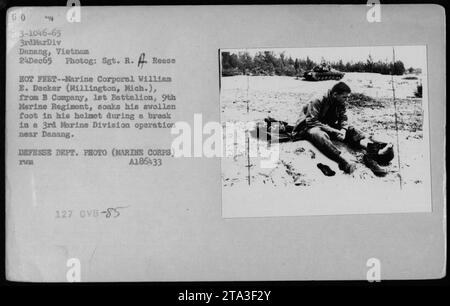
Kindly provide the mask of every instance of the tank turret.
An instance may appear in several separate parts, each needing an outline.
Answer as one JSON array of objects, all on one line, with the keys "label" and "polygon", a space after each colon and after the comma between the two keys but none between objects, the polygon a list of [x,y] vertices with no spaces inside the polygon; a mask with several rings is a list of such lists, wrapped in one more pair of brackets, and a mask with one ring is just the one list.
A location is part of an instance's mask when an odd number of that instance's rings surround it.
[{"label": "tank turret", "polygon": [[318,65],[320,66],[315,66],[312,70],[306,71],[303,76],[306,80],[312,81],[333,80],[338,80],[342,79],[345,73],[336,70],[331,68],[329,65]]}]

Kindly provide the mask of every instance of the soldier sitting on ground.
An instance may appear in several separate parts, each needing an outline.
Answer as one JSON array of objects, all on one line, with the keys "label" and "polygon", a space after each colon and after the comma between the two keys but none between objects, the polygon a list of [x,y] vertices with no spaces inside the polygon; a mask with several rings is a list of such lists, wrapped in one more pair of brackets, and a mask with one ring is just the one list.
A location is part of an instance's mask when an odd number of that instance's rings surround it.
[{"label": "soldier sitting on ground", "polygon": [[354,163],[342,156],[341,152],[331,140],[338,140],[343,142],[355,149],[361,149],[365,151],[363,159],[366,166],[371,169],[374,174],[378,176],[384,176],[388,172],[379,165],[387,165],[393,159],[394,155],[393,145],[390,143],[382,143],[371,140],[359,130],[348,124],[346,112],[346,101],[351,91],[348,85],[343,82],[339,82],[331,88],[326,95],[319,99],[311,101],[304,106],[299,117],[290,134],[292,140],[297,140],[304,139],[308,140],[329,158],[338,163],[339,169],[349,174],[353,172],[356,167]]}]

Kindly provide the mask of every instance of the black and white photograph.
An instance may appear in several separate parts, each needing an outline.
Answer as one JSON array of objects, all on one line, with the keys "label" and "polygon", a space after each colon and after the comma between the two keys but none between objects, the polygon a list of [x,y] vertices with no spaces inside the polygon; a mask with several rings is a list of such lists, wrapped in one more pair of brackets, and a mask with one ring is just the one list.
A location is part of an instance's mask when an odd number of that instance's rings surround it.
[{"label": "black and white photograph", "polygon": [[[426,46],[375,46],[371,47],[354,47],[221,50],[221,116],[225,132],[224,142],[229,153],[222,161],[222,181],[225,198],[236,190],[242,191],[246,187],[252,193],[273,195],[291,193],[317,195],[318,202],[311,213],[354,212],[366,210],[380,212],[380,205],[360,204],[356,209],[350,208],[364,194],[374,199],[385,197],[387,193],[406,194],[420,190],[429,195],[429,172],[426,83]],[[401,207],[397,205],[394,210],[429,209],[426,205],[419,207],[413,205]],[[329,210],[328,203],[323,207],[321,201],[329,202],[327,198],[342,203]],[[279,206],[281,213],[288,213],[292,209],[283,210],[284,203]],[[264,157],[273,161],[272,165],[264,164]],[[258,210],[256,204],[249,210]],[[345,196],[336,199],[344,191]],[[262,202],[261,212],[266,209]],[[388,213],[391,208],[383,207]],[[301,207],[305,201],[298,201]],[[228,210],[226,200],[224,210]]]},{"label": "black and white photograph", "polygon": [[[299,300],[296,284],[304,282],[346,283],[350,281],[373,283],[395,280],[437,279],[446,276],[446,192],[445,143],[446,126],[445,9],[436,5],[395,5],[374,3],[323,5],[128,5],[123,6],[78,4],[65,6],[8,5],[4,15],[5,201],[5,279],[10,283],[30,284],[75,283],[148,283],[158,291],[159,284],[167,284],[171,291],[163,297],[166,301],[193,304],[256,301],[275,303],[283,286]],[[223,291],[214,283],[224,283]]]}]

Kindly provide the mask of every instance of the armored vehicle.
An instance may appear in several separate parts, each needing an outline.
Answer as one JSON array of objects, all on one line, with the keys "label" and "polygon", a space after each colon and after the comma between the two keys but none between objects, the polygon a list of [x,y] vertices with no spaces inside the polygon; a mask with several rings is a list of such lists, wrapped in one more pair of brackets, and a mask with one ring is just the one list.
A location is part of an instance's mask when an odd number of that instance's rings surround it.
[{"label": "armored vehicle", "polygon": [[331,68],[329,65],[318,65],[320,66],[315,66],[312,70],[308,71],[305,72],[303,76],[306,80],[312,81],[333,80],[339,80],[343,78],[344,74],[344,73]]}]

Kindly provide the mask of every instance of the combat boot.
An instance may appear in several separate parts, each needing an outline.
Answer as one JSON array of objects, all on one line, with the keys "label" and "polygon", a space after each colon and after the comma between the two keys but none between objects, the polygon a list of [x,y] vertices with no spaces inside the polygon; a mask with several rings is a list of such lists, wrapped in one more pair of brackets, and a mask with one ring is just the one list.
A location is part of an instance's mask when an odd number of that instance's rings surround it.
[{"label": "combat boot", "polygon": [[380,177],[384,176],[388,173],[385,169],[381,168],[376,160],[378,156],[380,148],[379,144],[377,143],[369,143],[367,147],[367,151],[365,155],[364,153],[363,160],[364,164],[377,176],[381,176]]}]

